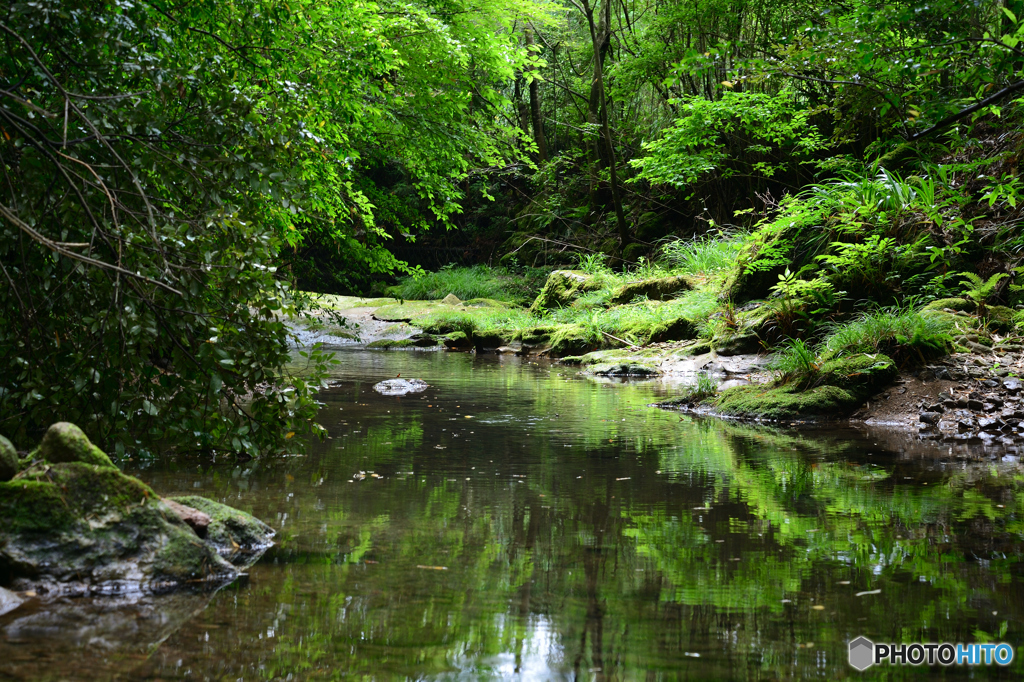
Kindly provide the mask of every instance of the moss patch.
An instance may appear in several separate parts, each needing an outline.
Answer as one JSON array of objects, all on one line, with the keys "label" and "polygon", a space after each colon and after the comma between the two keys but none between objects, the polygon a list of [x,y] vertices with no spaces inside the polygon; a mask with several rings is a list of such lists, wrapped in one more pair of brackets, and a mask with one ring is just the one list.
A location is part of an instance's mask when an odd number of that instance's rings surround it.
[{"label": "moss patch", "polygon": [[842,357],[824,363],[818,372],[818,383],[839,387],[848,390],[858,399],[862,400],[880,391],[897,378],[898,370],[893,360],[882,354],[860,354],[852,356]]},{"label": "moss patch", "polygon": [[20,463],[15,449],[13,445],[7,438],[0,436],[0,482],[8,481],[18,473],[20,467]]},{"label": "moss patch", "polygon": [[692,286],[684,276],[670,276],[668,277],[654,278],[628,283],[618,288],[612,296],[611,301],[617,304],[629,303],[639,296],[652,300],[664,300],[675,297],[679,293],[690,290]]},{"label": "moss patch", "polygon": [[847,390],[834,386],[820,386],[804,391],[799,389],[795,384],[774,387],[756,386],[744,386],[728,389],[711,401],[717,412],[727,415],[773,419],[785,419],[841,416],[850,413],[860,404],[860,400]]},{"label": "moss patch", "polygon": [[418,345],[416,340],[410,338],[408,339],[381,339],[367,344],[366,348],[381,349],[398,349],[414,347]]},{"label": "moss patch", "polygon": [[40,445],[40,456],[48,462],[53,463],[81,462],[98,466],[115,468],[113,464],[107,455],[92,443],[79,427],[67,422],[58,422],[49,427]]},{"label": "moss patch", "polygon": [[604,285],[602,279],[579,271],[565,270],[558,270],[551,273],[542,289],[531,306],[530,312],[536,313],[543,310],[568,306],[577,298],[584,293],[601,289]]},{"label": "moss patch", "polygon": [[275,532],[271,527],[250,514],[200,496],[184,496],[171,499],[176,502],[209,515],[212,521],[208,527],[206,541],[212,544],[222,555],[260,551],[268,547]]}]

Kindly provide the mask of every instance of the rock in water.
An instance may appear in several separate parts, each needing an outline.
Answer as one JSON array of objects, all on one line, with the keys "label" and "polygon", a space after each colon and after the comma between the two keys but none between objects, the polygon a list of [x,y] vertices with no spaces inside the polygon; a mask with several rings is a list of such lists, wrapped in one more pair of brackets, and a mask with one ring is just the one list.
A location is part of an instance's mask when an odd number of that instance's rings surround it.
[{"label": "rock in water", "polygon": [[374,385],[374,390],[383,395],[390,396],[399,396],[424,391],[428,386],[427,382],[417,379],[395,379],[382,381]]},{"label": "rock in water", "polygon": [[[269,545],[273,530],[242,512],[206,500],[189,498],[184,507],[167,505],[144,483],[121,472],[74,424],[62,423],[50,427],[37,454],[43,458],[0,485],[0,578],[7,586],[51,594],[122,594],[156,592],[187,583],[226,583],[239,575],[238,569],[222,556],[224,529],[236,517],[249,520],[243,548],[253,550],[244,556],[235,556],[242,541],[231,545],[232,560],[241,563]],[[213,540],[204,540],[196,534],[205,516],[208,536],[217,534]]]},{"label": "rock in water", "polygon": [[19,462],[15,448],[9,440],[0,435],[0,482],[9,481],[17,474],[19,466]]},{"label": "rock in water", "polygon": [[186,508],[206,518],[208,522],[205,534],[206,542],[214,547],[220,554],[236,564],[245,563],[249,556],[261,553],[272,545],[271,539],[276,533],[268,525],[251,515],[223,504],[198,496],[182,496],[170,500],[177,506]]}]

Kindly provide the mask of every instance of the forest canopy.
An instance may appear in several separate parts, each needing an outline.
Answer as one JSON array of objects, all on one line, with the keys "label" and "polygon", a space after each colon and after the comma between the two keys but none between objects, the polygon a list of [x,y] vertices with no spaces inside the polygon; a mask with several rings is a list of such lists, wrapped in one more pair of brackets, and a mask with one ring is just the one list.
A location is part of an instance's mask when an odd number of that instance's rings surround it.
[{"label": "forest canopy", "polygon": [[[0,428],[23,442],[60,416],[119,451],[154,443],[255,453],[278,448],[294,428],[316,429],[314,397],[331,359],[315,350],[293,364],[286,317],[314,304],[298,290],[368,293],[395,274],[416,272],[434,250],[477,261],[547,263],[549,246],[607,256],[620,266],[650,255],[658,239],[698,236],[723,223],[746,227],[790,209],[783,199],[809,185],[862,175],[964,145],[974,123],[1013,120],[1024,69],[1020,2],[791,3],[766,0],[498,2],[494,0],[161,2],[7,2],[0,26],[5,48],[0,58],[0,282]],[[1015,200],[1014,175],[992,202]],[[942,249],[967,237],[938,237]]]}]

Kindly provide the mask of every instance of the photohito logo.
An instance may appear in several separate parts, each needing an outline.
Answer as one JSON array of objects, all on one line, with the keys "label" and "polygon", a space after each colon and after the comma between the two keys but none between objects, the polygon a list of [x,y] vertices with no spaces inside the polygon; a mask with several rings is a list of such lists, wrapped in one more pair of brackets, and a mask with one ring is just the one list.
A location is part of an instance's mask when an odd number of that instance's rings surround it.
[{"label": "photohito logo", "polygon": [[945,666],[954,665],[1009,665],[1014,659],[1014,648],[1007,643],[989,644],[915,643],[907,644],[887,644],[875,643],[862,636],[849,642],[849,664],[860,672],[876,664],[887,662],[892,665],[903,665],[940,664]]}]

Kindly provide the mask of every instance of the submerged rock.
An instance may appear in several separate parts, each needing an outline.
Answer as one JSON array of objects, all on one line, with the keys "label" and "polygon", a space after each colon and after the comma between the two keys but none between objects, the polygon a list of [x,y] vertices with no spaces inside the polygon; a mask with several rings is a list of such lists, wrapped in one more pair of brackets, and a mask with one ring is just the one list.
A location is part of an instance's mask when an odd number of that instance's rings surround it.
[{"label": "submerged rock", "polygon": [[379,382],[373,386],[374,390],[383,395],[390,396],[399,396],[423,391],[428,387],[427,383],[419,379],[403,379],[397,378]]},{"label": "submerged rock", "polygon": [[[197,516],[164,502],[144,483],[119,471],[101,451],[74,424],[58,423],[49,429],[33,463],[8,481],[0,483],[0,584],[50,594],[111,594],[161,591],[188,583],[224,583],[238,577],[238,569],[221,556],[219,543],[204,540],[181,518]],[[264,542],[269,543],[274,531],[263,526]]]}]

